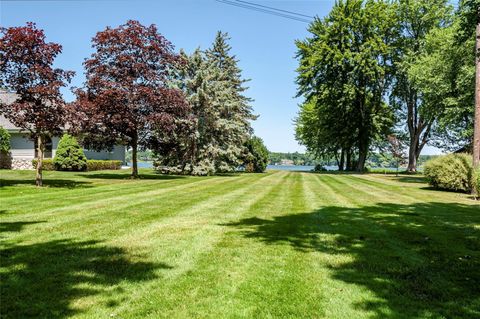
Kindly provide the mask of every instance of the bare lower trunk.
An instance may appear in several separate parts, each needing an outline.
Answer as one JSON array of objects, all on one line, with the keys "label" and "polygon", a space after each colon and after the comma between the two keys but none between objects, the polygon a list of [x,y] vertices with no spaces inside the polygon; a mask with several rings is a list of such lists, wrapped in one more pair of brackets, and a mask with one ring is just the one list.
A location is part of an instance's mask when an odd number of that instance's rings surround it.
[{"label": "bare lower trunk", "polygon": [[359,153],[357,166],[355,171],[362,172],[365,170],[365,165],[368,154],[369,147],[369,143],[368,138],[369,140],[368,132],[365,131],[360,134],[360,137],[358,151]]},{"label": "bare lower trunk", "polygon": [[138,171],[137,158],[138,142],[136,136],[133,140],[132,145],[132,171],[131,178],[138,178]]},{"label": "bare lower trunk", "polygon": [[41,135],[40,134],[37,138],[37,150],[38,158],[37,156],[36,175],[36,186],[41,187],[43,184],[42,178],[43,158],[43,151],[44,147],[43,143],[43,139]]},{"label": "bare lower trunk", "polygon": [[338,164],[339,168],[339,171],[343,171],[344,170],[345,162],[345,151],[343,148],[341,151],[339,166]]},{"label": "bare lower trunk", "polygon": [[410,172],[416,172],[417,170],[417,161],[418,155],[417,157],[418,149],[417,151],[418,143],[413,142],[413,144],[411,141],[409,148],[408,166],[407,171]]},{"label": "bare lower trunk", "polygon": [[362,150],[364,151],[359,151],[359,155],[358,162],[356,170],[359,172],[363,172],[365,169],[366,157],[367,159],[368,151],[366,150]]},{"label": "bare lower trunk", "polygon": [[346,153],[346,169],[347,171],[351,171],[353,170],[352,157],[352,152],[349,147]]}]

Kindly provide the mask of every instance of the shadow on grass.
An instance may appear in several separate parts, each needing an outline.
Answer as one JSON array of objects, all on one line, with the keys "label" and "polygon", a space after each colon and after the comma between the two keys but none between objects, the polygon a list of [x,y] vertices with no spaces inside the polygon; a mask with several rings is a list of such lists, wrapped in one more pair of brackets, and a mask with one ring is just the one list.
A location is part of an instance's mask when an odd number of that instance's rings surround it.
[{"label": "shadow on grass", "polygon": [[418,176],[412,175],[410,176],[399,176],[399,177],[395,179],[400,182],[407,183],[426,183],[428,182],[427,178],[423,176]]},{"label": "shadow on grass", "polygon": [[327,264],[334,278],[349,284],[365,287],[377,297],[373,300],[358,301],[354,306],[374,313],[376,318],[480,318],[480,228],[480,205],[471,205],[436,203],[423,203],[410,205],[386,204],[357,208],[348,208],[336,206],[329,206],[310,212],[275,217],[273,220],[257,218],[244,219],[226,226],[237,227],[246,237],[274,245],[288,245],[297,250],[306,253],[317,251],[340,256],[348,256],[353,260],[342,263]]},{"label": "shadow on grass", "polygon": [[[0,225],[0,233],[7,232],[18,232],[22,231],[25,226],[28,225],[47,222],[45,221],[22,221],[20,222],[1,222]],[[1,215],[2,211],[0,211]]]},{"label": "shadow on grass", "polygon": [[[56,240],[48,242],[24,245],[17,245],[7,246],[1,250],[0,265],[4,269],[1,276],[0,288],[2,299],[0,306],[0,312],[3,318],[63,318],[71,316],[82,311],[72,307],[72,302],[76,299],[110,292],[114,295],[122,295],[123,290],[120,286],[114,287],[124,282],[138,282],[147,281],[155,278],[154,270],[159,269],[170,269],[169,265],[135,261],[131,261],[125,251],[121,248],[101,245],[101,243],[93,241]],[[116,305],[117,301],[107,301],[112,307]]]},{"label": "shadow on grass", "polygon": [[[43,179],[43,187],[64,188],[72,189],[75,188],[83,188],[92,187],[90,182],[78,181],[74,180],[62,179],[51,179],[45,178],[47,179]],[[35,186],[35,180],[25,179],[18,180],[12,179],[0,179],[0,187],[14,186],[21,185],[30,185]]]},{"label": "shadow on grass", "polygon": [[[123,180],[121,179],[128,180],[136,180],[131,178],[131,174],[129,171],[124,173],[90,173],[80,174],[76,175],[86,178],[93,179],[108,179]],[[170,175],[165,175],[154,173],[139,173],[139,179],[152,180],[168,180],[175,179],[184,178],[184,176]]]}]

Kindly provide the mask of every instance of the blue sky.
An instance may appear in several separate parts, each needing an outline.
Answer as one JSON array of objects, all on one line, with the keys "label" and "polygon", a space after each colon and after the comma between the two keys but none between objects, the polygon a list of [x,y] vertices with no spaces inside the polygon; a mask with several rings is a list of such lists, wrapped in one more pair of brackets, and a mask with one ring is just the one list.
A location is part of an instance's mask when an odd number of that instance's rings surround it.
[{"label": "blue sky", "polygon": [[[251,79],[247,95],[254,99],[253,105],[255,113],[261,116],[253,124],[255,133],[263,138],[269,150],[286,152],[305,151],[294,139],[293,120],[297,113],[299,100],[294,98],[296,91],[295,81],[297,62],[294,57],[296,50],[294,40],[304,38],[308,35],[307,24],[300,22],[232,6],[212,0],[182,0],[158,1],[110,0],[59,0],[43,1],[1,0],[0,5],[0,24],[5,27],[22,25],[29,21],[36,22],[38,27],[44,29],[48,40],[59,43],[63,46],[63,53],[56,59],[56,66],[77,72],[71,86],[81,86],[84,78],[82,64],[83,60],[91,54],[91,39],[97,31],[103,30],[107,26],[114,27],[124,23],[129,19],[139,20],[143,24],[156,24],[160,32],[175,45],[177,50],[182,48],[191,53],[197,47],[206,48],[210,46],[218,29],[230,33],[232,50],[239,60],[245,77]],[[253,1],[257,3],[293,11],[311,16],[325,16],[334,4],[334,0],[290,1]],[[73,95],[66,89],[64,94],[67,101],[73,100]],[[437,153],[434,148],[427,148],[425,154]]]}]

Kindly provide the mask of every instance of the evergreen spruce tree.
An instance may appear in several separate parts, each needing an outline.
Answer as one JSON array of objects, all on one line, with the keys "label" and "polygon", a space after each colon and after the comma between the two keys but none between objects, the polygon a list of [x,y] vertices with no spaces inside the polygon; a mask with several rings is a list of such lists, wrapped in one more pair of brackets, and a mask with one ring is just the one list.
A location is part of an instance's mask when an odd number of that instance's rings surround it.
[{"label": "evergreen spruce tree", "polygon": [[257,118],[252,113],[252,109],[250,105],[251,99],[245,96],[244,93],[248,88],[244,85],[248,80],[242,78],[241,70],[238,66],[238,61],[235,56],[230,53],[231,47],[228,43],[229,37],[227,33],[223,33],[219,31],[211,48],[206,51],[206,58],[209,68],[216,70],[215,75],[215,111],[219,113],[219,117],[215,139],[216,143],[215,170],[221,172],[232,171],[241,163],[240,158],[243,151],[243,145],[248,139],[252,131],[250,121]]},{"label": "evergreen spruce tree", "polygon": [[83,149],[78,143],[75,137],[68,134],[64,134],[59,142],[53,162],[57,170],[76,171],[84,171],[87,167],[87,160],[84,154]]},{"label": "evergreen spruce tree", "polygon": [[187,62],[177,75],[177,79],[174,85],[183,90],[192,109],[193,116],[195,120],[193,133],[189,135],[187,156],[172,156],[160,158],[157,165],[170,172],[181,171],[186,174],[199,175],[210,175],[219,172],[227,172],[235,170],[242,162],[242,157],[245,152],[245,143],[249,138],[252,132],[250,121],[257,118],[252,113],[251,100],[243,94],[247,88],[243,84],[248,81],[243,79],[235,57],[230,54],[231,47],[227,42],[229,38],[226,33],[218,32],[212,47],[208,51],[195,50],[189,57],[184,52],[180,53]]}]

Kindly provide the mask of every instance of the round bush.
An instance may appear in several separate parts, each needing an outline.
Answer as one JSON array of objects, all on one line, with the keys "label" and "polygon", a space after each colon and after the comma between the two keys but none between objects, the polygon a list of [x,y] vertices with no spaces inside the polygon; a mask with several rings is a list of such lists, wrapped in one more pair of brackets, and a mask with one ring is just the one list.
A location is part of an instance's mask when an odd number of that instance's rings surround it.
[{"label": "round bush", "polygon": [[54,165],[57,170],[74,171],[84,171],[87,167],[87,160],[82,149],[75,138],[72,135],[64,134],[60,140],[57,149],[55,156],[53,160]]},{"label": "round bush", "polygon": [[424,173],[433,187],[440,189],[456,191],[470,192],[472,189],[472,174],[473,170],[472,165],[472,156],[468,154],[450,154],[448,155],[438,157],[426,162],[424,169]]},{"label": "round bush", "polygon": [[245,168],[245,172],[254,173],[261,173],[265,171],[268,163],[268,150],[264,144],[263,140],[258,137],[254,136],[245,143],[246,155],[245,153],[243,160],[243,164]]}]

